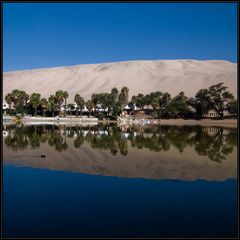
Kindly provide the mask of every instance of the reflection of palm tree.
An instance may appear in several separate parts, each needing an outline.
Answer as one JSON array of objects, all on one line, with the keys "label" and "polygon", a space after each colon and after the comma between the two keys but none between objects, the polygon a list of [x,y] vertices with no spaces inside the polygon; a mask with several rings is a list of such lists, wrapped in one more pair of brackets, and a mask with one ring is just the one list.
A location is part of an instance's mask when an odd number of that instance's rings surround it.
[{"label": "reflection of palm tree", "polygon": [[172,145],[176,147],[179,151],[180,152],[182,153],[184,149],[188,144],[188,141],[191,131],[186,131],[188,130],[181,127],[179,128],[172,128],[172,129],[169,133],[168,138],[169,138]]},{"label": "reflection of palm tree", "polygon": [[114,141],[112,145],[110,147],[110,151],[112,155],[116,155],[118,151],[118,147],[115,141]]},{"label": "reflection of palm tree", "polygon": [[58,131],[54,130],[56,131],[51,131],[50,136],[48,139],[48,144],[53,147],[55,146],[55,149],[58,151],[62,151],[67,149],[68,147],[68,145],[66,141],[66,138],[62,139],[64,138],[61,136],[59,129]]},{"label": "reflection of palm tree", "polygon": [[[221,161],[226,159],[224,152],[223,153],[221,149],[221,145],[220,145],[216,142],[214,142],[210,148],[209,148],[207,152],[207,156],[213,161],[219,162],[220,163]],[[232,152],[233,148],[227,148],[227,152],[226,149],[223,150],[227,153]]]},{"label": "reflection of palm tree", "polygon": [[123,155],[127,155],[128,153],[128,147],[127,140],[123,139],[122,138],[119,142],[118,140],[118,146],[121,154]]},{"label": "reflection of palm tree", "polygon": [[56,91],[55,95],[56,101],[58,105],[59,111],[59,116],[61,112],[61,106],[63,102],[65,95],[65,94],[63,90],[60,90]]},{"label": "reflection of palm tree", "polygon": [[60,142],[64,139],[61,137],[61,135],[59,131],[54,131],[50,133],[50,136],[48,141],[51,146],[53,146],[59,142]]},{"label": "reflection of palm tree", "polygon": [[41,143],[45,143],[48,139],[48,137],[49,137],[47,133],[43,133],[40,138]]},{"label": "reflection of palm tree", "polygon": [[67,151],[68,145],[65,141],[63,144],[63,148],[64,152],[66,149]]},{"label": "reflection of palm tree", "polygon": [[[146,148],[152,151],[168,151],[171,146],[175,146],[181,153],[187,147],[193,147],[198,154],[207,157],[213,161],[220,162],[225,159],[228,154],[232,152],[237,142],[237,130],[232,130],[224,133],[222,128],[216,128],[213,135],[208,133],[207,128],[197,127],[184,127],[158,126],[146,128],[142,128],[141,133],[136,136],[135,137],[134,132],[141,132],[135,125],[124,130],[128,132],[130,137],[127,139],[123,137],[121,129],[115,125],[103,126],[105,125],[100,125],[92,127],[64,127],[65,138],[62,136],[60,130],[62,129],[58,126],[21,126],[11,125],[6,127],[5,131],[9,131],[9,135],[5,138],[5,145],[15,150],[16,150],[25,148],[30,143],[33,148],[39,147],[41,143],[47,141],[50,146],[54,147],[58,151],[63,151],[68,148],[66,131],[69,130],[72,136],[77,135],[76,139],[74,141],[74,146],[77,148],[81,146],[85,139],[90,145],[93,148],[109,150],[112,155],[116,155],[119,151],[123,155],[128,155],[128,142],[131,142],[132,147],[142,148]],[[84,138],[83,131],[89,131]]]},{"label": "reflection of palm tree", "polygon": [[70,138],[74,137],[75,132],[76,132],[74,128],[71,127],[67,127],[68,133],[67,137]]},{"label": "reflection of palm tree", "polygon": [[6,145],[14,150],[16,150],[23,149],[27,147],[29,143],[27,139],[23,136],[19,135],[14,135],[12,138],[9,134],[5,140],[5,143]]},{"label": "reflection of palm tree", "polygon": [[83,144],[84,140],[84,136],[82,134],[78,136],[77,137],[74,141],[74,145],[77,149],[78,148]]},{"label": "reflection of palm tree", "polygon": [[158,136],[157,136],[155,132],[153,135],[149,140],[147,144],[148,144],[150,150],[159,151],[161,151],[162,150],[161,145],[159,140],[160,140]]},{"label": "reflection of palm tree", "polygon": [[225,137],[225,139],[226,143],[233,146],[237,146],[237,131],[235,130],[231,130]]},{"label": "reflection of palm tree", "polygon": [[39,134],[35,132],[36,133],[33,133],[29,139],[30,140],[30,144],[32,148],[36,148],[40,146],[40,135]]},{"label": "reflection of palm tree", "polygon": [[61,142],[57,142],[55,146],[55,149],[58,151],[63,151],[64,149],[64,151],[68,148],[68,144],[66,143]]},{"label": "reflection of palm tree", "polygon": [[163,137],[161,135],[160,139],[159,139],[162,146],[162,150],[164,151],[168,151],[170,148],[171,144],[169,140],[167,139],[169,138]]}]

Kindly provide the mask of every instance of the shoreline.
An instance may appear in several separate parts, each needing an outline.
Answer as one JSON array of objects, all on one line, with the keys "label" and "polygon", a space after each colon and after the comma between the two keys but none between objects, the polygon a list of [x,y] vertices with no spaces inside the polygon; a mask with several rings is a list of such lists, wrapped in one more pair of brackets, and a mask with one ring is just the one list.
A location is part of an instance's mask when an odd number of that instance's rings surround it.
[{"label": "shoreline", "polygon": [[190,120],[178,119],[163,119],[160,121],[160,125],[190,125],[195,126],[193,125],[208,126],[213,126],[228,127],[232,127],[237,128],[238,124],[237,119],[230,119],[218,120],[206,119],[196,120],[188,119]]},{"label": "shoreline", "polygon": [[[113,123],[117,123],[121,125],[145,125],[143,126],[150,125],[177,125],[181,126],[188,125],[194,126],[192,125],[209,126],[217,126],[232,127],[236,128],[238,124],[237,119],[225,119],[221,120],[207,119],[196,120],[190,119],[184,120],[186,119],[151,119],[149,123],[149,121],[145,119],[141,119],[138,123],[134,123],[126,121],[108,120],[99,120],[96,118],[84,118],[86,119],[68,118],[55,119],[45,117],[45,118],[40,119],[42,118],[21,119],[20,122],[22,123],[26,123],[37,122],[40,124],[46,124],[50,122],[53,123],[70,123],[81,124],[94,123],[98,124],[99,123],[104,124]],[[16,119],[12,119],[12,123],[16,123]],[[3,123],[7,123],[4,120]]]},{"label": "shoreline", "polygon": [[121,125],[140,125],[144,126],[151,125],[163,125],[182,126],[197,126],[216,127],[226,127],[237,128],[238,124],[237,119],[222,119],[224,120],[204,119],[198,120],[190,119],[184,120],[186,119],[163,119],[159,120],[157,119],[155,120],[159,122],[155,124],[137,124],[125,123],[121,123]]}]

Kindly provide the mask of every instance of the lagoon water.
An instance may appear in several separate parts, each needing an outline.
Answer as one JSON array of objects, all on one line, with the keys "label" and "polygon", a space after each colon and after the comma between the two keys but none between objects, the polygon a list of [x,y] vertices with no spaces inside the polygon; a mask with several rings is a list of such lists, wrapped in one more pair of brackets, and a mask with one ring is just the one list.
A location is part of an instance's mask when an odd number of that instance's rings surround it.
[{"label": "lagoon water", "polygon": [[115,237],[237,237],[237,128],[188,126],[120,126],[115,124],[83,126],[79,125],[40,125],[36,124],[22,125],[10,125],[3,125],[3,237],[10,237]]}]

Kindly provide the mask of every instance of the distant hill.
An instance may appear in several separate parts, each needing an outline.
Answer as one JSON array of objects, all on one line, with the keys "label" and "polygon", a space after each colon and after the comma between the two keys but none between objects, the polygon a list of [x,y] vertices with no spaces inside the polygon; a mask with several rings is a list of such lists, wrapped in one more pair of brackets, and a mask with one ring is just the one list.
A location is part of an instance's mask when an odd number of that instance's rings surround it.
[{"label": "distant hill", "polygon": [[73,101],[75,94],[78,93],[85,98],[85,100],[89,99],[92,93],[109,92],[114,86],[120,90],[123,86],[128,86],[130,97],[139,93],[146,94],[155,91],[169,92],[172,97],[182,91],[189,97],[194,96],[197,91],[202,88],[207,88],[212,85],[220,82],[224,82],[230,92],[237,96],[237,64],[221,60],[209,60],[205,61],[191,60],[151,60],[147,61],[132,61],[118,62],[99,64],[93,64],[69,66],[30,70],[7,72],[3,72],[3,96],[14,89],[24,90],[29,94],[36,92],[40,93],[44,97],[48,97],[59,89],[66,90],[69,94],[68,103]]}]

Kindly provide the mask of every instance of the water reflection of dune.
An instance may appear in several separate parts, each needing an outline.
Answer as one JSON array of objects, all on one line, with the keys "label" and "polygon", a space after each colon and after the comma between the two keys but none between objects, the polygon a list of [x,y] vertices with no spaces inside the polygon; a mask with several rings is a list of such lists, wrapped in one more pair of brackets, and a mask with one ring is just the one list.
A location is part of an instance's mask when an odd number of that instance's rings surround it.
[{"label": "water reflection of dune", "polygon": [[[223,180],[229,178],[236,178],[236,164],[233,157],[236,156],[236,151],[232,153],[228,160],[220,165],[205,159],[205,158],[198,155],[193,151],[190,148],[186,150],[184,155],[180,154],[175,150],[163,153],[154,153],[149,151],[132,149],[130,150],[128,155],[123,157],[118,155],[113,158],[111,154],[102,150],[97,149],[93,151],[89,144],[85,144],[78,149],[71,146],[67,150],[66,152],[57,152],[49,146],[45,144],[38,149],[29,149],[25,150],[23,157],[14,157],[24,153],[18,152],[14,153],[7,148],[4,152],[4,160],[8,163],[13,163],[31,167],[77,172],[110,176],[114,176],[132,178],[172,179],[195,179],[218,180]],[[24,157],[25,156],[39,156],[43,153],[47,153],[46,159],[31,157]]]},{"label": "water reflection of dune", "polygon": [[[58,151],[47,142],[43,142],[38,145],[29,145],[19,148],[14,151],[12,147],[7,147],[5,141],[3,154],[4,158],[4,163],[11,163],[31,167],[82,173],[98,175],[123,177],[130,178],[165,179],[190,180],[198,179],[211,180],[223,180],[237,177],[237,152],[236,147],[226,150],[227,145],[223,145],[221,151],[226,151],[225,158],[218,162],[210,159],[203,154],[207,147],[206,142],[208,135],[202,135],[203,139],[196,140],[196,136],[200,134],[206,134],[207,130],[202,128],[200,132],[190,132],[184,136],[182,132],[182,128],[168,135],[168,140],[161,138],[160,141],[170,141],[170,147],[160,150],[154,146],[156,140],[153,133],[145,133],[141,140],[140,136],[136,139],[126,139],[122,142],[122,134],[115,136],[119,140],[118,145],[124,149],[127,154],[121,154],[121,152],[111,152],[108,148],[110,143],[115,144],[112,139],[108,140],[111,136],[106,136],[101,138],[87,134],[85,137],[79,136],[79,142],[75,143],[78,140],[70,130],[66,131],[69,135],[61,135],[61,140],[66,142],[66,147]],[[220,145],[220,140],[224,139],[223,131],[219,131],[215,131],[215,135],[210,137],[210,141],[215,141]],[[46,154],[46,158],[33,157],[43,154]],[[153,143],[153,148],[148,148],[147,142]],[[25,137],[26,139],[35,137],[34,132],[33,135]],[[203,140],[203,146],[198,145]],[[226,130],[225,132],[227,138],[229,136]],[[8,135],[14,137],[13,132]],[[174,137],[174,142],[169,140]],[[168,132],[173,130],[169,127]],[[143,145],[138,145],[142,141]],[[40,130],[35,129],[37,133]],[[52,138],[56,138],[55,134]],[[217,146],[213,145],[213,149]]]}]

